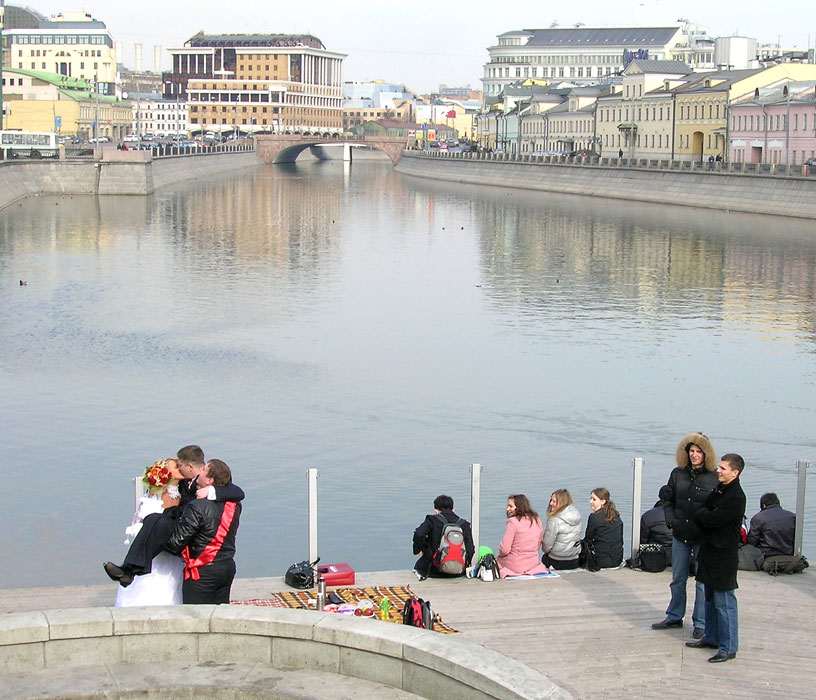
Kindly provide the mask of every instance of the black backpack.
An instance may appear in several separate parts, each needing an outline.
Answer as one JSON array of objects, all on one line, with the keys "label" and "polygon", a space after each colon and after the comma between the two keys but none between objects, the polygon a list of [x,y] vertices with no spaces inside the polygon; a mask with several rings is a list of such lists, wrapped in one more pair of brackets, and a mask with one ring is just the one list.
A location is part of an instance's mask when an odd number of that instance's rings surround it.
[{"label": "black backpack", "polygon": [[287,570],[285,576],[285,583],[288,585],[298,589],[308,589],[314,587],[314,566],[319,562],[319,557],[315,562],[303,561],[291,565]]}]

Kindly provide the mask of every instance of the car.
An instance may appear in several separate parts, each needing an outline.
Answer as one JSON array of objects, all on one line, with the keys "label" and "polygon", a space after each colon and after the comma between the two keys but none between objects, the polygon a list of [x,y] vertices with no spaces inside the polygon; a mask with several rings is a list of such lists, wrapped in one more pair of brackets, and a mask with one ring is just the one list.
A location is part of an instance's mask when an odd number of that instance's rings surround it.
[{"label": "car", "polygon": [[804,162],[804,165],[811,166],[816,166],[816,157],[811,157]]},{"label": "car", "polygon": [[92,137],[87,140],[91,143],[107,143],[111,141],[111,137],[104,135],[100,135],[102,136]]},{"label": "car", "polygon": [[123,141],[126,143],[135,142],[139,142],[141,137],[137,134],[129,134],[124,137]]}]

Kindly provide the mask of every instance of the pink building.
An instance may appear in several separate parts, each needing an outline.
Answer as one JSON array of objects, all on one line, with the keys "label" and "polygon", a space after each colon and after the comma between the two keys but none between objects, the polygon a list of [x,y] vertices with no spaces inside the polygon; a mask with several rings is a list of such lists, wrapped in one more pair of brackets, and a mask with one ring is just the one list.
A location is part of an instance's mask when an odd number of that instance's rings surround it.
[{"label": "pink building", "polygon": [[789,82],[783,85],[757,89],[754,94],[734,101],[730,106],[729,133],[729,158],[731,162],[738,162],[799,165],[816,156],[816,81],[803,82]]}]

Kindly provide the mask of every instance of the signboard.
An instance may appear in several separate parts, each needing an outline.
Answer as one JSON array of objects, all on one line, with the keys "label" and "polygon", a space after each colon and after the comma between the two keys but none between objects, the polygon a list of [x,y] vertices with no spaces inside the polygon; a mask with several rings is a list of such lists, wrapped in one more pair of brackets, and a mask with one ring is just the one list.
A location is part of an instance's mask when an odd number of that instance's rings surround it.
[{"label": "signboard", "polygon": [[432,141],[436,139],[436,131],[432,129],[429,129],[427,133],[428,135],[428,139]]},{"label": "signboard", "polygon": [[639,49],[631,50],[625,49],[623,53],[623,61],[624,67],[628,65],[632,60],[649,60],[649,49]]},{"label": "signboard", "polygon": [[62,119],[60,115],[56,115],[55,118],[55,128],[59,129],[62,125]]}]

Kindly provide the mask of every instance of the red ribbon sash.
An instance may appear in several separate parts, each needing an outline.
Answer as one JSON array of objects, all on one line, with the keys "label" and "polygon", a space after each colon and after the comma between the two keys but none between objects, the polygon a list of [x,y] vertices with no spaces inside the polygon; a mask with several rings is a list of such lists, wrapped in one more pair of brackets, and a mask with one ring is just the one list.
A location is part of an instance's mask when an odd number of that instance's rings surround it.
[{"label": "red ribbon sash", "polygon": [[189,545],[180,553],[185,563],[184,580],[188,579],[199,580],[200,576],[198,569],[199,567],[208,565],[212,562],[219,551],[228,532],[235,513],[236,506],[236,502],[230,501],[225,503],[220,524],[214,537],[207,545],[197,558],[192,559],[189,550]]}]

